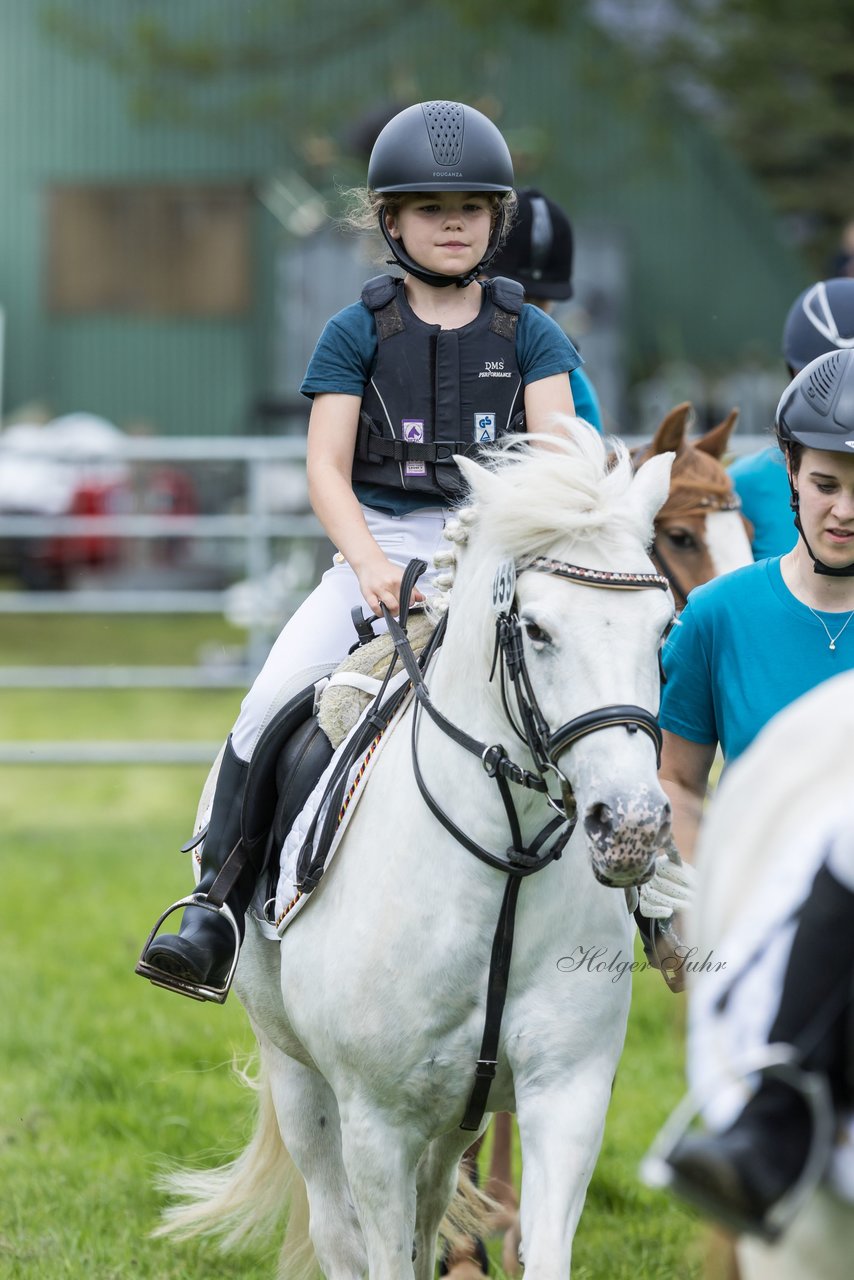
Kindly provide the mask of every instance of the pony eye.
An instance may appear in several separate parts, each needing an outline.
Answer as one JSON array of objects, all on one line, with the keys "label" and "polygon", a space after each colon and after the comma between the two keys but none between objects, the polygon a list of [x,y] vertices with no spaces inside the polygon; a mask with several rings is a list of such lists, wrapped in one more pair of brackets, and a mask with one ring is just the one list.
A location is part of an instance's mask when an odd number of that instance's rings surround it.
[{"label": "pony eye", "polygon": [[525,631],[527,636],[535,646],[542,646],[551,643],[551,638],[549,634],[533,621],[525,621]]},{"label": "pony eye", "polygon": [[695,538],[689,531],[682,529],[666,530],[666,536],[674,548],[681,550],[698,550],[698,544]]}]

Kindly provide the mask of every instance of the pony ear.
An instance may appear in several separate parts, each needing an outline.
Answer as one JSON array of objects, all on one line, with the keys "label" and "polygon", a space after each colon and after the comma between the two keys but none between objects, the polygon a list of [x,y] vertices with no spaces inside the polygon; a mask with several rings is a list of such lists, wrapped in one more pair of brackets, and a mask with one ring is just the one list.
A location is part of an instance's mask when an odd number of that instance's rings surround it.
[{"label": "pony ear", "polygon": [[685,446],[685,439],[689,425],[694,415],[693,407],[690,402],[683,402],[675,407],[667,414],[658,428],[650,444],[643,454],[648,459],[672,450],[678,455]]},{"label": "pony ear", "polygon": [[739,415],[739,408],[733,408],[724,420],[693,443],[695,448],[719,460],[724,454]]},{"label": "pony ear", "polygon": [[630,503],[642,521],[651,529],[656,515],[667,499],[669,493],[671,468],[676,454],[672,452],[661,453],[643,463],[634,476],[628,495]]}]

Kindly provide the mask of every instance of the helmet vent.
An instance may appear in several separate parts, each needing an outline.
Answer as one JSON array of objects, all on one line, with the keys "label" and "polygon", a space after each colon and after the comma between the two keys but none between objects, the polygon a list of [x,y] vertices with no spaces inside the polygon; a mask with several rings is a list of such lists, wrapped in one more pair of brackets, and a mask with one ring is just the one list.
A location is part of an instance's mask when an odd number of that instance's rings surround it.
[{"label": "helmet vent", "polygon": [[464,122],[464,112],[460,103],[444,101],[434,101],[423,104],[423,109],[427,125],[428,133],[436,162],[443,166],[458,166],[461,160]]},{"label": "helmet vent", "polygon": [[804,393],[808,399],[820,412],[827,413],[831,408],[843,361],[843,354],[839,352],[833,352],[811,373],[804,389]]}]

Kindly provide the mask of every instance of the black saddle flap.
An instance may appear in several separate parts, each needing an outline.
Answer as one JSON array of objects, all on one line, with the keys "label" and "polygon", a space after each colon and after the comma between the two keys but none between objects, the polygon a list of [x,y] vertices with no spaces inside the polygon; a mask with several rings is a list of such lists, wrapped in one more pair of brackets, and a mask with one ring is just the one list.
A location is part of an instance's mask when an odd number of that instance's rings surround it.
[{"label": "black saddle flap", "polygon": [[273,825],[279,805],[279,786],[286,788],[289,808],[294,805],[301,794],[302,799],[293,811],[293,818],[304,803],[333,752],[333,747],[313,715],[315,688],[312,683],[288,702],[278,711],[264,731],[252,755],[250,762],[241,815],[241,829],[243,842],[250,854],[265,842]]},{"label": "black saddle flap", "polygon": [[312,716],[292,734],[279,754],[275,776],[278,795],[273,826],[273,849],[279,849],[333,754],[332,744],[316,718]]}]

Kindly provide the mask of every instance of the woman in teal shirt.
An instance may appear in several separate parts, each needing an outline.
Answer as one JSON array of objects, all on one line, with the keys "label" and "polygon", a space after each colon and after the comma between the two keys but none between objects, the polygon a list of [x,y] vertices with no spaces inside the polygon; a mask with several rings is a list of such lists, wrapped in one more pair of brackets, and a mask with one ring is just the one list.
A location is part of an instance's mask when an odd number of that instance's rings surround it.
[{"label": "woman in teal shirt", "polygon": [[798,533],[797,543],[789,553],[753,564],[696,589],[665,647],[661,723],[664,730],[661,777],[674,809],[674,837],[682,856],[691,860],[712,763],[719,743],[726,763],[739,756],[773,715],[829,676],[854,667],[854,351],[834,351],[806,365],[785,391],[776,414],[777,439],[785,456]]},{"label": "woman in teal shirt", "polygon": [[[791,551],[736,572],[694,592],[665,655],[663,782],[674,806],[674,835],[681,852],[691,856],[711,764],[718,742],[728,763],[745,750],[771,717],[829,676],[854,669],[854,349],[819,356],[796,376],[781,399],[776,418],[778,440],[785,457],[799,541]],[[667,1156],[671,1189],[738,1233],[751,1232],[772,1240],[786,1224],[797,1184],[830,1157],[802,1085],[773,1072],[763,1074],[737,1118],[725,1129],[685,1133]],[[831,1102],[836,1114],[851,1112],[852,1096],[850,1069],[850,997],[854,960],[854,848],[851,830],[842,830],[830,847],[796,916],[797,920],[766,1043],[788,1047],[794,1063]]]}]

